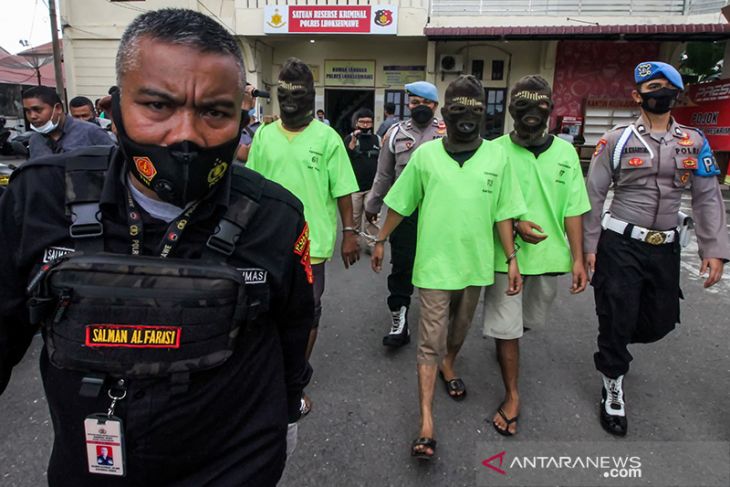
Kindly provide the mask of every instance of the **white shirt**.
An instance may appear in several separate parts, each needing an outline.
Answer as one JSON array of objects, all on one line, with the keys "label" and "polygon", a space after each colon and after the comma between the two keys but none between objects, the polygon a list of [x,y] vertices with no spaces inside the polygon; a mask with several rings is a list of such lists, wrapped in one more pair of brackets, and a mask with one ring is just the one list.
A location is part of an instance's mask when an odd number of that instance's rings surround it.
[{"label": "white shirt", "polygon": [[181,214],[184,210],[176,206],[166,202],[153,199],[145,195],[132,184],[130,175],[127,175],[128,180],[127,182],[131,191],[133,199],[152,217],[169,223]]}]

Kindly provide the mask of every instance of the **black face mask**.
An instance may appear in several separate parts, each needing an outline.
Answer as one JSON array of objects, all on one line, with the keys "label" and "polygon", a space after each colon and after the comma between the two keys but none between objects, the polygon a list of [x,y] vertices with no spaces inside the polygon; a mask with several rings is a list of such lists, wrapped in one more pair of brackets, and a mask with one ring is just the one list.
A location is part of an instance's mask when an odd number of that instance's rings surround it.
[{"label": "black face mask", "polygon": [[214,191],[215,187],[223,180],[231,165],[239,140],[239,136],[214,147],[203,148],[190,141],[184,141],[168,146],[136,143],[127,135],[121,115],[119,92],[112,94],[113,109],[112,113],[120,148],[130,168],[131,174],[145,186],[153,190],[162,200],[181,208],[194,201],[202,199]]},{"label": "black face mask", "polygon": [[639,93],[642,99],[641,106],[647,112],[655,114],[664,114],[670,111],[673,107],[679,94],[679,90],[671,88],[665,87],[655,91],[644,93]]},{"label": "black face mask", "polygon": [[370,134],[372,132],[372,128],[362,128],[364,129],[359,129],[362,134]]},{"label": "black face mask", "polygon": [[428,106],[424,104],[420,104],[411,110],[411,116],[412,120],[417,124],[415,125],[423,126],[430,122],[434,118],[434,113],[432,109]]},{"label": "black face mask", "polygon": [[293,81],[289,82],[285,81],[280,81],[277,89],[277,93],[280,110],[280,116],[285,127],[292,129],[296,129],[307,126],[313,119],[315,96],[315,91],[313,86],[309,87],[303,82]]},{"label": "black face mask", "polygon": [[[546,97],[543,99],[531,99],[523,97],[514,98],[510,103],[509,107],[509,111],[514,121],[514,132],[512,140],[523,146],[538,146],[544,144],[547,138],[547,127],[552,108],[552,100],[546,95],[542,95],[535,93],[536,97]],[[547,107],[544,106],[547,101]]]},{"label": "black face mask", "polygon": [[458,103],[454,103],[443,106],[442,114],[447,130],[447,139],[446,146],[449,151],[454,152],[459,152],[471,150],[481,144],[480,135],[480,130],[482,122],[484,119],[484,111],[483,104],[479,106],[468,106]]}]

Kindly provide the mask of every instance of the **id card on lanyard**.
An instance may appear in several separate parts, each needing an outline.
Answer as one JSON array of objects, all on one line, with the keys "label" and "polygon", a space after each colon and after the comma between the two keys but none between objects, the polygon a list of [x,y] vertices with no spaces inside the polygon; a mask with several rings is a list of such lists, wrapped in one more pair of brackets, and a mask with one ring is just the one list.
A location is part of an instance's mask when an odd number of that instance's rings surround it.
[{"label": "id card on lanyard", "polygon": [[88,466],[89,473],[116,476],[126,476],[125,459],[125,449],[122,422],[120,418],[103,414],[94,414],[85,418],[84,425]]},{"label": "id card on lanyard", "polygon": [[108,389],[107,394],[112,401],[106,413],[98,413],[87,416],[84,421],[84,427],[88,469],[89,473],[122,477],[126,475],[125,456],[124,431],[122,420],[114,414],[117,403],[125,398],[127,394],[127,387],[125,379],[119,379],[116,384]]}]

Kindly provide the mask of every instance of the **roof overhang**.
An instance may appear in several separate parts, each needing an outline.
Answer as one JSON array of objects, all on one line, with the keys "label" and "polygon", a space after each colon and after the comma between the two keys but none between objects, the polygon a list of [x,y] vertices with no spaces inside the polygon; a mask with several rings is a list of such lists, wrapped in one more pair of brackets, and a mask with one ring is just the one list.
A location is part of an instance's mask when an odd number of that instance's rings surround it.
[{"label": "roof overhang", "polygon": [[698,41],[710,41],[730,39],[730,24],[658,24],[652,25],[643,24],[639,25],[588,25],[538,26],[501,26],[479,27],[424,27],[424,34],[431,40],[452,40],[456,41],[481,40],[613,40]]}]

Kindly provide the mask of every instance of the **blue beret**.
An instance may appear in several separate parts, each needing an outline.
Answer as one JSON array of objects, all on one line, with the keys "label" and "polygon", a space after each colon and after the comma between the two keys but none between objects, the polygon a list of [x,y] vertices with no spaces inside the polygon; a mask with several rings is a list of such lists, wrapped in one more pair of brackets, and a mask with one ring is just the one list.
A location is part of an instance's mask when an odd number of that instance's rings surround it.
[{"label": "blue beret", "polygon": [[640,84],[653,79],[661,77],[665,78],[673,85],[682,90],[685,88],[680,73],[672,66],[666,63],[653,61],[639,63],[634,70],[634,76],[636,84]]},{"label": "blue beret", "polygon": [[434,102],[438,102],[438,95],[437,88],[432,84],[428,82],[424,81],[418,81],[412,83],[406,84],[405,87],[406,92],[412,95],[421,97]]}]

